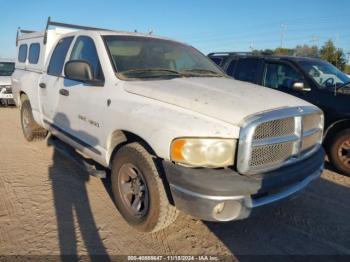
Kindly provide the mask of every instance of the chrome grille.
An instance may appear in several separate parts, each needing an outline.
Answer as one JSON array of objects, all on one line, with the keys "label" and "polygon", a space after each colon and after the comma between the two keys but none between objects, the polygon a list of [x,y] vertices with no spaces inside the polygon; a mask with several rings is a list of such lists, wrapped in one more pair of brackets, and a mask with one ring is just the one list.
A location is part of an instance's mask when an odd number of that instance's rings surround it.
[{"label": "chrome grille", "polygon": [[267,122],[261,124],[256,128],[254,136],[254,140],[258,140],[273,137],[277,137],[287,135],[291,135],[294,133],[295,127],[295,123],[294,118],[285,118],[287,119],[282,119],[274,120]]},{"label": "chrome grille", "polygon": [[2,92],[6,94],[12,94],[12,87],[7,85],[8,86],[0,86],[0,92]]},{"label": "chrome grille", "polygon": [[302,146],[301,151],[304,152],[309,149],[311,148],[317,143],[321,140],[322,140],[322,132],[320,130],[316,130],[315,132],[307,136],[304,136],[302,142]]},{"label": "chrome grille", "polygon": [[278,109],[278,110],[267,112],[249,118],[241,129],[238,153],[237,166],[239,172],[245,174],[254,174],[269,171],[290,163],[295,162],[311,154],[317,150],[322,142],[323,122],[323,114],[317,107],[297,107],[295,108]]},{"label": "chrome grille", "polygon": [[321,118],[323,117],[319,114],[313,114],[311,115],[305,115],[303,118],[303,129],[306,130],[310,130],[316,128],[318,128],[321,122],[322,122]]},{"label": "chrome grille", "polygon": [[250,166],[254,167],[264,165],[265,163],[276,164],[287,160],[293,153],[293,144],[292,142],[288,142],[286,143],[272,144],[270,145],[260,146],[253,148],[252,153],[252,155],[250,159]]}]

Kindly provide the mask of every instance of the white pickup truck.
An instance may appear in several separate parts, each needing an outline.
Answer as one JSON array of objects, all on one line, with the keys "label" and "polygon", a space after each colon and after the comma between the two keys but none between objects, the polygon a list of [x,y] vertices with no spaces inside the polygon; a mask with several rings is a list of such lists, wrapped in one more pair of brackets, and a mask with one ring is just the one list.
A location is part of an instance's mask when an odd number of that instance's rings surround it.
[{"label": "white pickup truck", "polygon": [[[20,109],[24,136],[29,141],[46,136],[48,131],[84,156],[88,157],[111,171],[111,181],[114,201],[119,211],[129,224],[141,231],[150,232],[164,228],[175,220],[179,210],[201,219],[211,221],[230,221],[249,217],[255,208],[286,198],[301,190],[313,180],[319,177],[323,169],[324,154],[321,144],[323,128],[323,114],[318,108],[302,100],[280,92],[231,79],[204,55],[189,45],[165,38],[146,34],[119,32],[58,23],[49,21],[45,32],[20,32],[17,39],[18,58],[12,80],[15,100]],[[79,30],[59,29],[65,27]]]},{"label": "white pickup truck", "polygon": [[15,64],[12,60],[6,59],[0,59],[0,106],[2,105],[6,106],[10,104],[14,104],[11,81],[11,76],[14,70]]}]

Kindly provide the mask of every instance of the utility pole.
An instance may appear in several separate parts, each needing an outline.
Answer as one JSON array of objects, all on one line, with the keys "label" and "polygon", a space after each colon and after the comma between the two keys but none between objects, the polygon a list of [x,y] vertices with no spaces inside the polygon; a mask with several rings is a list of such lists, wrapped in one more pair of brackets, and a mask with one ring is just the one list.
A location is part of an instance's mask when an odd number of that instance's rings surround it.
[{"label": "utility pole", "polygon": [[284,41],[285,35],[287,28],[287,24],[281,24],[281,39],[280,48],[282,49],[284,45]]},{"label": "utility pole", "polygon": [[314,36],[313,34],[311,42],[312,44],[312,46],[317,46],[318,48],[319,45],[318,38],[315,34]]},{"label": "utility pole", "polygon": [[254,40],[253,40],[250,45],[249,47],[251,51],[254,51]]}]

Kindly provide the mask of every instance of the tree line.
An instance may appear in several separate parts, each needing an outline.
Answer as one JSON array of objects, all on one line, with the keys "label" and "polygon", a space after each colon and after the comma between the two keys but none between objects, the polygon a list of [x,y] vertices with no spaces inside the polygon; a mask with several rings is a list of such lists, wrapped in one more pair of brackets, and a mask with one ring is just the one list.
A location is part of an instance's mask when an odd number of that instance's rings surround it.
[{"label": "tree line", "polygon": [[258,50],[254,50],[253,53],[266,53],[276,55],[299,56],[316,58],[320,58],[329,62],[341,70],[350,73],[350,67],[346,65],[347,60],[346,55],[342,49],[335,46],[334,42],[331,40],[327,40],[321,48],[315,45],[310,46],[306,44],[302,45],[298,45],[294,48],[277,48],[273,50],[272,49]]}]

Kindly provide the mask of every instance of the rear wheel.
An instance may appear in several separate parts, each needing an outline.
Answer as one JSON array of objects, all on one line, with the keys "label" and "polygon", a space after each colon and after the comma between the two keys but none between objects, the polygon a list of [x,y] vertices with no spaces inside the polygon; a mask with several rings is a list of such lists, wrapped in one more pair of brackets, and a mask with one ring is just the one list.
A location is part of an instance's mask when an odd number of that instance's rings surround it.
[{"label": "rear wheel", "polygon": [[174,206],[170,205],[161,179],[156,165],[152,157],[140,143],[131,143],[121,148],[113,158],[112,167],[112,189],[115,203],[121,214],[128,223],[139,231],[146,232],[154,232],[166,227],[175,221],[178,212]]},{"label": "rear wheel", "polygon": [[350,129],[346,129],[336,134],[331,143],[329,153],[331,160],[332,163],[337,170],[344,174],[348,176],[350,176]]},{"label": "rear wheel", "polygon": [[21,120],[22,130],[25,138],[28,142],[29,141],[44,139],[47,135],[48,131],[38,125],[35,121],[32,114],[32,109],[30,103],[28,99],[26,99],[22,101],[21,112]]}]

